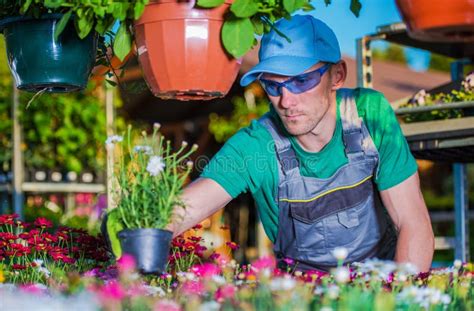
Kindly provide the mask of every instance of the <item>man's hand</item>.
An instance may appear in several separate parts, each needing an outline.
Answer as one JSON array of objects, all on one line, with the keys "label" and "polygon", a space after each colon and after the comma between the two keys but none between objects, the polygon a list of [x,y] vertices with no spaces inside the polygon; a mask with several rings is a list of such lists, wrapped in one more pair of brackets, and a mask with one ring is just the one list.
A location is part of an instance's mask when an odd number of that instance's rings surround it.
[{"label": "man's hand", "polygon": [[205,178],[199,178],[186,187],[183,192],[182,199],[186,207],[184,209],[180,207],[176,207],[173,219],[173,221],[167,229],[173,231],[173,236],[176,236],[187,230],[213,214],[223,207],[233,199],[218,183],[211,179]]},{"label": "man's hand", "polygon": [[389,189],[380,192],[382,200],[390,215],[399,233],[395,261],[400,262],[410,262],[416,265],[420,269],[420,273],[430,270],[434,249],[434,237],[429,216],[420,188],[418,172],[401,183]]}]

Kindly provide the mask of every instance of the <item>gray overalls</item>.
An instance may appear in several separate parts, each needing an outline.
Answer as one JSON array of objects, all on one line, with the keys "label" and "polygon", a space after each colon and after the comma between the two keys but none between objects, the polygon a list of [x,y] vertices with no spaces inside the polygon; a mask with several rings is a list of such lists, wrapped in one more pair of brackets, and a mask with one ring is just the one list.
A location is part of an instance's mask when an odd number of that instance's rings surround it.
[{"label": "gray overalls", "polygon": [[358,115],[356,104],[350,89],[343,89],[340,110],[343,131],[343,139],[348,163],[340,167],[330,178],[318,178],[301,176],[297,159],[288,137],[284,136],[268,113],[259,120],[269,131],[274,139],[279,169],[278,203],[279,209],[279,227],[274,249],[281,268],[286,258],[293,259],[297,270],[317,269],[325,271],[337,265],[337,261],[331,252],[337,247],[347,248],[349,254],[344,263],[351,263],[373,257],[384,259],[393,259],[397,237],[393,225],[381,203],[374,181],[379,159],[378,152],[363,121]]}]

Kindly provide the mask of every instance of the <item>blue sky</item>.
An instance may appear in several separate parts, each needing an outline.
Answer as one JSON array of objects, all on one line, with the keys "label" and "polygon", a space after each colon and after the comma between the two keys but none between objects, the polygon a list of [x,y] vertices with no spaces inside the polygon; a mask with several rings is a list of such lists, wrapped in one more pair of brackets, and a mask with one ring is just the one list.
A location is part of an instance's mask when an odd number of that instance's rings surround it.
[{"label": "blue sky", "polygon": [[[376,28],[379,26],[402,21],[395,4],[395,0],[360,0],[362,7],[359,18],[355,17],[349,8],[351,0],[332,0],[332,2],[327,8],[323,0],[313,0],[312,3],[315,8],[310,14],[322,20],[330,26],[334,31],[339,40],[342,53],[355,58],[356,52],[356,39],[368,34],[376,33]],[[405,53],[412,69],[419,70],[425,70],[429,61],[429,52],[411,48],[406,48]],[[387,44],[382,41],[376,41],[372,47],[384,48]]]}]

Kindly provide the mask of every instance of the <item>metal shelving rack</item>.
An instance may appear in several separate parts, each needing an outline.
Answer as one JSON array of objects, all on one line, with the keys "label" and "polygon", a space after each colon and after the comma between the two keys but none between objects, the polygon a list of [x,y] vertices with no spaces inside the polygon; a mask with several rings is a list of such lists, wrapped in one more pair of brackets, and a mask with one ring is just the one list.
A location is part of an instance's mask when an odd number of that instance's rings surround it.
[{"label": "metal shelving rack", "polygon": [[[466,168],[466,163],[474,161],[474,117],[463,117],[465,118],[422,122],[406,124],[401,124],[402,130],[415,157],[419,159],[424,159],[438,161],[447,161],[453,163],[455,207],[455,237],[441,238],[436,239],[437,249],[455,248],[455,258],[464,262],[469,261],[469,246],[468,199],[468,184]],[[365,36],[357,40],[357,84],[361,87],[372,87],[373,77],[372,63],[371,42],[377,40],[382,40],[406,46],[418,48],[457,59],[451,66],[451,80],[455,81],[463,78],[463,66],[471,62],[474,58],[474,44],[459,43],[424,42],[409,37],[404,23],[397,23],[378,28],[375,34]],[[427,107],[404,108],[395,110],[396,115],[443,109],[474,109],[474,102],[464,102],[462,103],[452,103]]]},{"label": "metal shelving rack", "polygon": [[[25,193],[29,192],[36,193],[43,193],[47,192],[54,193],[67,193],[66,205],[71,205],[74,199],[73,193],[99,193],[106,192],[108,188],[107,184],[79,183],[66,183],[60,182],[56,183],[44,182],[24,182],[24,165],[23,154],[21,150],[22,134],[22,128],[19,119],[19,91],[13,85],[13,103],[12,107],[13,129],[12,142],[13,140],[13,179],[11,184],[0,185],[0,191],[8,191],[12,193],[13,211],[23,219],[24,217],[23,210]],[[113,89],[106,84],[105,96],[106,116],[106,127],[107,135],[112,135],[113,131],[114,109],[113,103],[114,99]],[[110,176],[110,168],[107,164],[107,176]],[[107,154],[107,159],[112,155]]]}]

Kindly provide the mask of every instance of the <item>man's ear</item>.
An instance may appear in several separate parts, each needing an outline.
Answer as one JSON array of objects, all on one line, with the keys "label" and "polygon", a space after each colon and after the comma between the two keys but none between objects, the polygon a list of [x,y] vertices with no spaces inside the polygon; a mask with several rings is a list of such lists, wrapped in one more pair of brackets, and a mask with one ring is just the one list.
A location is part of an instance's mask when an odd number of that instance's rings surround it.
[{"label": "man's ear", "polygon": [[344,60],[340,60],[337,64],[333,65],[331,69],[332,81],[331,80],[332,83],[331,90],[337,90],[343,87],[345,81],[347,76],[347,65],[345,61]]}]

